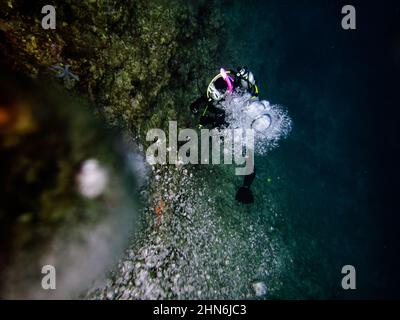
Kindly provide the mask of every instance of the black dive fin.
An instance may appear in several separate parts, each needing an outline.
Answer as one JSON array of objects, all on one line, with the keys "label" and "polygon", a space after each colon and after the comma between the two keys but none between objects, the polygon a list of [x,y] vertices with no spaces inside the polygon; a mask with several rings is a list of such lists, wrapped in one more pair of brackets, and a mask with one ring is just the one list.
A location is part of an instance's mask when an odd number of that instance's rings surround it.
[{"label": "black dive fin", "polygon": [[246,204],[250,204],[254,202],[254,198],[252,192],[248,187],[242,187],[244,186],[240,187],[236,194],[236,200],[242,203]]}]

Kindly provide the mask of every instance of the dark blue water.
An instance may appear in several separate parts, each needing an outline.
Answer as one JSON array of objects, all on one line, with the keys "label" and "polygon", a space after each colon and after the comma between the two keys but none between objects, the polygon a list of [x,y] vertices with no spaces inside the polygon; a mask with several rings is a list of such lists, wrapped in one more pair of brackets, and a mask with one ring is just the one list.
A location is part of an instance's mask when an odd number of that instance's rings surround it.
[{"label": "dark blue water", "polygon": [[[287,279],[280,297],[337,298],[368,298],[399,297],[397,270],[399,266],[397,231],[398,221],[397,212],[390,205],[398,188],[392,167],[396,163],[394,158],[398,145],[395,136],[396,120],[396,90],[398,83],[400,34],[399,29],[400,5],[389,1],[382,3],[352,2],[357,11],[357,30],[346,31],[341,28],[341,7],[347,3],[339,1],[280,1],[264,2],[227,2],[228,12],[234,21],[242,21],[238,25],[232,24],[232,35],[236,40],[242,61],[254,70],[261,88],[261,97],[287,107],[295,123],[291,137],[265,159],[258,159],[258,166],[262,179],[277,168],[286,181],[278,189],[266,186],[265,192],[283,192],[287,200],[287,226],[281,230],[294,255],[294,271]],[[344,291],[340,286],[342,265],[353,265],[357,272],[357,290]]]}]

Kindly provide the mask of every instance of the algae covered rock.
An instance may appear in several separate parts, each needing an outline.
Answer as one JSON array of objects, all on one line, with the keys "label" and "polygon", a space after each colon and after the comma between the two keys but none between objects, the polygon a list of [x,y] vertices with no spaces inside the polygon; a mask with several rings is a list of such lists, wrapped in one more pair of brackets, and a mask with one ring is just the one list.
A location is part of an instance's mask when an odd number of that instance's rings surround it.
[{"label": "algae covered rock", "polygon": [[[190,103],[201,94],[207,81],[220,66],[225,43],[220,36],[225,31],[219,1],[198,1],[194,3],[184,1],[110,0],[83,1],[65,0],[54,1],[57,15],[57,26],[55,30],[43,30],[41,25],[43,1],[8,0],[0,3],[0,78],[2,91],[0,105],[0,150],[3,163],[1,168],[0,255],[1,294],[5,297],[76,297],[89,282],[111,266],[132,226],[137,212],[136,206],[134,180],[123,160],[120,140],[113,135],[113,130],[122,131],[128,138],[146,146],[145,135],[149,128],[166,128],[169,120],[177,120],[179,127],[195,126],[195,121],[188,112]],[[47,264],[55,265],[58,275],[57,294],[40,290],[41,267]]]},{"label": "algae covered rock", "polygon": [[1,51],[0,62],[33,77],[62,82],[48,69],[55,65],[69,65],[71,71],[80,79],[72,84],[74,93],[84,96],[91,101],[95,112],[113,126],[121,127],[143,140],[143,134],[150,127],[165,127],[164,114],[167,110],[174,120],[179,120],[184,125],[192,120],[187,114],[188,106],[193,99],[200,94],[199,84],[202,90],[207,79],[218,69],[225,43],[219,39],[224,32],[224,24],[219,3],[212,1],[199,1],[193,4],[182,1],[145,0],[127,1],[106,0],[77,2],[68,0],[56,2],[57,22],[57,30],[43,30],[40,24],[42,1],[28,4],[24,1],[13,0],[8,4],[2,2],[0,18]]}]

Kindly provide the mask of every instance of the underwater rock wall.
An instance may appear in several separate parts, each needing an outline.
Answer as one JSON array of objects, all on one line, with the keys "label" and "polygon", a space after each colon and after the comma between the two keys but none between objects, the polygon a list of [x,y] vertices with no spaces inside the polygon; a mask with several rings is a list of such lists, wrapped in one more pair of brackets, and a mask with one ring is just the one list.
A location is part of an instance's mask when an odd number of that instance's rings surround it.
[{"label": "underwater rock wall", "polygon": [[162,127],[168,119],[190,121],[186,115],[188,103],[198,94],[197,82],[203,83],[208,69],[213,71],[223,49],[224,42],[219,37],[223,32],[223,23],[218,2],[196,2],[195,6],[182,1],[115,1],[111,0],[97,1],[58,1],[56,5],[57,19],[57,30],[43,30],[40,24],[42,1],[28,4],[24,1],[9,0],[0,4],[1,62],[42,81],[49,81],[54,76],[49,68],[55,65],[70,65],[70,70],[79,77],[79,81],[72,81],[73,92],[85,95],[91,101],[96,112],[106,119],[109,124],[125,128],[136,135],[150,127]]},{"label": "underwater rock wall", "polygon": [[[106,279],[98,282],[88,294],[88,299],[263,299],[268,294],[273,296],[281,285],[280,271],[288,262],[283,248],[272,227],[280,223],[279,208],[270,207],[273,214],[267,217],[260,214],[255,216],[241,212],[237,214],[238,209],[229,198],[228,193],[234,194],[234,190],[224,190],[231,187],[226,178],[233,175],[233,170],[224,173],[222,169],[194,170],[181,167],[165,166],[159,168],[153,167],[154,178],[148,189],[153,198],[149,198],[143,217],[148,220],[148,224],[141,233],[140,237],[132,242],[116,267],[108,274]],[[218,190],[213,189],[211,193],[207,189],[214,184],[220,185]],[[208,176],[213,177],[212,182],[206,180]]]},{"label": "underwater rock wall", "polygon": [[[57,14],[57,30],[43,30],[41,24],[43,0],[33,2],[10,0],[0,3],[0,52],[1,80],[15,85],[16,94],[4,94],[1,102],[2,120],[0,126],[2,159],[7,160],[1,175],[2,206],[0,210],[1,242],[0,284],[1,296],[17,298],[36,297],[46,298],[36,288],[41,264],[52,263],[57,267],[60,287],[57,298],[74,297],[95,277],[109,268],[122,248],[139,213],[134,189],[135,179],[125,172],[126,168],[122,161],[121,146],[99,123],[90,119],[94,114],[108,126],[123,131],[129,142],[134,140],[145,145],[144,136],[148,128],[164,128],[171,119],[178,120],[179,126],[188,126],[194,121],[187,113],[189,103],[200,94],[199,88],[214,70],[224,46],[219,36],[224,30],[218,2],[200,2],[190,5],[182,1],[57,1],[55,5]],[[95,171],[96,179],[104,180],[103,168],[110,178],[108,182],[115,187],[99,193],[98,186],[87,185],[84,171]],[[65,102],[66,96],[75,98],[73,102]],[[23,81],[30,84],[20,86]]]}]

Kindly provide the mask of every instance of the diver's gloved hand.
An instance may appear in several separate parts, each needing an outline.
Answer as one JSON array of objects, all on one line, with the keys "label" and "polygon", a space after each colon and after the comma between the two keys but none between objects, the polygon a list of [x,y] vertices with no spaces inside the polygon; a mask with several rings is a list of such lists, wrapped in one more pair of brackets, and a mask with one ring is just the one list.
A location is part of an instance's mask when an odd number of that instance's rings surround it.
[{"label": "diver's gloved hand", "polygon": [[203,96],[200,97],[190,105],[191,112],[195,114],[197,114],[202,106],[206,105],[207,103],[207,99]]},{"label": "diver's gloved hand", "polygon": [[254,202],[254,198],[252,192],[249,187],[245,186],[241,186],[243,187],[240,187],[236,194],[236,200],[244,204],[250,204]]},{"label": "diver's gloved hand", "polygon": [[190,107],[191,111],[193,114],[197,114],[199,111],[198,106],[194,103],[192,103]]}]

